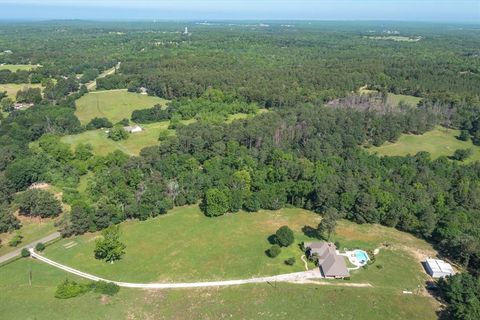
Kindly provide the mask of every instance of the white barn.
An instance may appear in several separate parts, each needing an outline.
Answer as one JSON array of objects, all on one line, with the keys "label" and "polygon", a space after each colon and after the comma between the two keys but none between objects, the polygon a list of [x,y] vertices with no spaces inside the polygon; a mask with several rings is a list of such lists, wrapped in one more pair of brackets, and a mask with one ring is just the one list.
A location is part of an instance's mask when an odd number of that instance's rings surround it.
[{"label": "white barn", "polygon": [[125,131],[129,132],[130,133],[135,133],[142,132],[143,130],[143,128],[137,125],[133,126],[126,126],[124,127]]},{"label": "white barn", "polygon": [[451,265],[442,260],[434,259],[426,259],[425,266],[428,274],[434,278],[439,278],[454,274],[454,271]]}]

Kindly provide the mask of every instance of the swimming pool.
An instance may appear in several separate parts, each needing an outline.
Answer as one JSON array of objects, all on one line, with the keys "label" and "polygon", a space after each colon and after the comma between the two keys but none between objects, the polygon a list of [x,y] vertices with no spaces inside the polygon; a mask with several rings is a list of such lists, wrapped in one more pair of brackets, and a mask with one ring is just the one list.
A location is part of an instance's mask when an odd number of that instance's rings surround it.
[{"label": "swimming pool", "polygon": [[362,263],[366,263],[369,259],[369,258],[366,252],[362,250],[355,250],[355,256],[358,262]]}]

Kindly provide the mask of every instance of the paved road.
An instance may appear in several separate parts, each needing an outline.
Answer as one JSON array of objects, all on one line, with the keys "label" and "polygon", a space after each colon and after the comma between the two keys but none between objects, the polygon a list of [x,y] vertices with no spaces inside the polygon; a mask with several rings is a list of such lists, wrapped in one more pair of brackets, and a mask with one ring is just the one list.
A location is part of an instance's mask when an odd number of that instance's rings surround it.
[{"label": "paved road", "polygon": [[100,78],[103,78],[114,73],[120,67],[121,63],[122,62],[118,62],[116,66],[112,68],[107,70],[101,74],[94,80],[86,84],[86,86],[89,91],[92,90],[96,89],[96,80]]},{"label": "paved road", "polygon": [[61,264],[47,258],[35,252],[31,247],[30,252],[32,257],[46,263],[70,273],[95,281],[101,281],[112,282],[121,287],[135,288],[154,289],[183,288],[213,287],[239,285],[244,284],[255,283],[278,282],[297,282],[301,283],[307,280],[320,279],[322,277],[318,268],[308,271],[285,274],[273,276],[234,280],[203,282],[181,283],[133,283],[112,281],[89,274]]},{"label": "paved road", "polygon": [[2,256],[0,256],[0,264],[1,264],[20,255],[22,249],[25,248],[34,248],[36,244],[40,242],[45,243],[49,242],[58,238],[61,236],[59,232],[55,232],[55,233],[49,235],[26,245],[22,246],[14,251],[13,251]]}]

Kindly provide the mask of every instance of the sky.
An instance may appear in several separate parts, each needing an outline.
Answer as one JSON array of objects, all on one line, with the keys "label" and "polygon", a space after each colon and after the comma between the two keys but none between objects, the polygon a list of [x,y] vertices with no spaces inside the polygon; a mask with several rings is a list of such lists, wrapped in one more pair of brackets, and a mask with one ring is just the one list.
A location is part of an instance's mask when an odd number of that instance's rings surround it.
[{"label": "sky", "polygon": [[247,0],[241,1],[235,0],[110,0],[0,0],[0,19],[33,19],[38,20],[61,19],[118,20],[142,20],[146,19],[169,20],[346,20],[386,20],[419,21],[480,22],[480,0],[335,0]]}]

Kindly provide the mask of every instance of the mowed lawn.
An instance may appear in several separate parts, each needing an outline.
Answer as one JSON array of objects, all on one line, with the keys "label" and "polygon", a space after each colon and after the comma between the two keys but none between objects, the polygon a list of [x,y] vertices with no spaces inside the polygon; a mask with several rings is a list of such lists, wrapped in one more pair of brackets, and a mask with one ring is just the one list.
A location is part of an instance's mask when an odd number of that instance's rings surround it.
[{"label": "mowed lawn", "polygon": [[[163,216],[145,221],[131,221],[121,224],[122,239],[127,247],[123,260],[110,264],[94,259],[93,252],[98,233],[90,234],[60,241],[47,248],[45,255],[57,261],[90,273],[112,280],[132,282],[161,282],[221,280],[280,274],[305,270],[300,258],[303,253],[298,246],[301,241],[311,240],[302,230],[304,226],[315,227],[321,219],[319,215],[309,211],[298,209],[284,209],[277,211],[261,211],[257,213],[248,213],[242,212],[215,218],[207,218],[200,211],[196,205],[173,209]],[[425,242],[391,228],[374,225],[361,226],[343,220],[334,239],[339,241],[341,247],[371,249],[379,247],[386,241],[393,245],[383,250],[378,257],[378,261],[382,268],[371,267],[367,270],[362,269],[352,273],[352,282],[369,283],[392,289],[416,288],[424,283],[427,277],[421,266],[420,255],[433,256],[437,253]],[[268,239],[281,225],[287,225],[295,231],[295,244],[282,250],[281,255],[273,259],[266,256],[264,251],[270,247]],[[296,257],[295,266],[286,266],[283,261],[290,257]],[[63,245],[73,242],[78,244],[68,249]]]},{"label": "mowed lawn", "polygon": [[[158,139],[161,131],[167,129],[170,121],[164,121],[151,124],[142,125],[143,132],[133,133],[129,135],[128,139],[119,141],[115,141],[109,139],[105,129],[102,129],[86,131],[80,134],[72,135],[68,135],[61,138],[61,141],[72,145],[73,150],[80,143],[92,145],[94,154],[99,155],[106,155],[114,151],[119,150],[130,155],[138,155],[143,148],[159,144]],[[183,121],[184,125],[193,122],[191,121]],[[170,130],[171,134],[174,134],[175,130]]]},{"label": "mowed lawn", "polygon": [[[409,234],[378,225],[358,225],[348,221],[340,221],[334,240],[339,241],[341,247],[373,249],[388,243],[388,248],[382,248],[374,265],[352,272],[351,280],[325,280],[315,284],[270,283],[217,288],[159,290],[121,289],[117,296],[106,298],[94,293],[67,300],[54,299],[55,286],[66,278],[82,282],[87,281],[37,261],[24,258],[0,268],[0,308],[4,317],[15,319],[55,319],[101,319],[105,318],[130,319],[219,319],[227,316],[234,319],[272,318],[277,319],[317,319],[320,313],[322,319],[435,319],[439,304],[422,290],[416,289],[428,279],[420,264],[420,257],[437,254],[429,244]],[[121,224],[122,239],[127,245],[125,258],[112,264],[97,261],[92,257],[96,233],[63,240],[48,247],[44,255],[73,267],[112,279],[128,281],[197,281],[217,279],[249,278],[258,275],[300,271],[303,267],[299,262],[300,251],[296,246],[300,241],[310,239],[301,231],[304,226],[316,226],[320,220],[319,215],[300,209],[287,209],[254,213],[239,213],[216,218],[206,218],[196,206],[175,208],[164,216],[142,222],[132,221]],[[295,231],[296,243],[274,259],[266,257],[262,252],[270,246],[267,237],[282,225],[288,225]],[[297,263],[292,268],[283,264],[283,260],[291,256],[297,257]],[[370,283],[373,287],[355,287],[341,286],[350,283]],[[78,244],[67,250],[63,245],[72,241]],[[402,290],[411,290],[415,294],[403,294]],[[32,270],[32,286],[27,282]]]},{"label": "mowed lawn", "polygon": [[[336,319],[374,320],[387,319],[437,319],[435,312],[438,306],[434,299],[421,295],[406,295],[394,290],[379,288],[361,288],[326,286],[310,284],[293,284],[283,283],[261,284],[216,288],[165,290],[142,290],[122,288],[116,296],[108,298],[92,293],[66,300],[54,298],[56,286],[66,278],[81,282],[87,281],[32,259],[22,259],[0,268],[0,309],[4,319],[43,319],[56,320],[71,319],[75,320],[108,319],[221,319],[227,317],[231,319],[309,319]],[[28,285],[30,271],[32,275],[32,285]]]},{"label": "mowed lawn", "polygon": [[397,106],[402,102],[407,104],[413,107],[417,106],[418,104],[422,99],[418,97],[407,95],[402,95],[398,94],[388,93],[387,98],[387,104],[395,106]]},{"label": "mowed lawn", "polygon": [[34,69],[38,67],[37,65],[24,65],[6,64],[2,64],[4,65],[0,65],[0,70],[9,70],[13,72],[20,70],[23,71],[29,71]]},{"label": "mowed lawn", "polygon": [[458,149],[473,149],[473,154],[464,162],[480,161],[480,147],[473,145],[471,141],[461,141],[456,138],[459,134],[459,130],[454,130],[441,127],[438,127],[422,135],[402,135],[396,143],[386,143],[379,147],[374,147],[367,149],[382,156],[397,156],[414,155],[421,151],[428,151],[433,159],[443,156],[451,156]]},{"label": "mowed lawn", "polygon": [[[71,319],[75,320],[108,319],[221,319],[227,317],[233,319],[318,319],[319,313],[322,319],[353,319],[357,320],[388,319],[436,319],[435,309],[439,308],[433,298],[419,295],[405,295],[388,289],[378,288],[359,288],[280,283],[251,285],[217,288],[167,290],[142,290],[122,288],[116,296],[108,298],[92,293],[66,300],[54,298],[56,286],[66,278],[81,282],[85,281],[55,268],[31,259],[22,259],[0,268],[0,309],[5,319],[43,319],[56,320]],[[32,286],[28,285],[30,270],[32,275]]]},{"label": "mowed lawn", "polygon": [[6,91],[8,97],[15,101],[16,99],[16,95],[18,91],[28,88],[41,88],[42,90],[42,86],[39,84],[0,84],[0,92],[2,92]]},{"label": "mowed lawn", "polygon": [[156,97],[129,92],[126,90],[118,90],[98,91],[90,92],[85,95],[76,101],[76,109],[75,114],[79,119],[82,124],[86,124],[92,119],[96,117],[107,117],[111,122],[115,123],[125,118],[130,119],[133,111],[136,110],[150,108],[157,104],[166,105],[167,100]]}]

